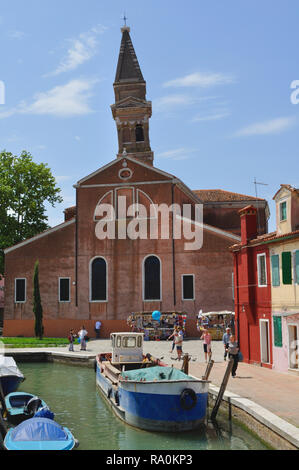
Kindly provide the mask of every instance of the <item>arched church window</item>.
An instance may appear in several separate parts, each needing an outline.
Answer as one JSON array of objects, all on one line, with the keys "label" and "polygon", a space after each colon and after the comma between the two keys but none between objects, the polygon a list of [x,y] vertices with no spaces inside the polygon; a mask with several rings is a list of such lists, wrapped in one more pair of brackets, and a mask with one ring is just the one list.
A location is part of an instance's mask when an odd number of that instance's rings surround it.
[{"label": "arched church window", "polygon": [[129,127],[124,127],[123,130],[123,143],[130,143],[131,141],[130,131]]},{"label": "arched church window", "polygon": [[161,266],[160,259],[155,256],[148,256],[144,261],[144,300],[161,300]]},{"label": "arched church window", "polygon": [[105,258],[99,257],[93,260],[91,264],[91,301],[107,301],[107,264]]},{"label": "arched church window", "polygon": [[142,125],[138,124],[135,129],[136,141],[137,142],[143,142],[144,140],[144,134]]}]

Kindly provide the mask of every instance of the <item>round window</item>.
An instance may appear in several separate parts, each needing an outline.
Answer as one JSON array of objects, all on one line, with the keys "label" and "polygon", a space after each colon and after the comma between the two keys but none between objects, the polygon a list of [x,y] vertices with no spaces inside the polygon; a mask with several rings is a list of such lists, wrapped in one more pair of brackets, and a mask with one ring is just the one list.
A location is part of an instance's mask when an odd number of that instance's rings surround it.
[{"label": "round window", "polygon": [[119,171],[119,178],[123,179],[121,180],[126,180],[130,179],[133,173],[129,168],[124,168]]}]

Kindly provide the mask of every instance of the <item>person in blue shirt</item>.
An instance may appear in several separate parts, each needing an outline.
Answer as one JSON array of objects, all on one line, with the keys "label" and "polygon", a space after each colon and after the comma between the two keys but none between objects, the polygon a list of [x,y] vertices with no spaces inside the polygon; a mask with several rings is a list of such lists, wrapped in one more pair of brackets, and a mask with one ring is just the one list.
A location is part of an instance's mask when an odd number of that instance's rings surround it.
[{"label": "person in blue shirt", "polygon": [[228,353],[228,346],[230,339],[231,334],[230,329],[231,328],[226,328],[226,332],[223,335],[222,342],[223,340],[224,348],[224,359],[225,361]]}]

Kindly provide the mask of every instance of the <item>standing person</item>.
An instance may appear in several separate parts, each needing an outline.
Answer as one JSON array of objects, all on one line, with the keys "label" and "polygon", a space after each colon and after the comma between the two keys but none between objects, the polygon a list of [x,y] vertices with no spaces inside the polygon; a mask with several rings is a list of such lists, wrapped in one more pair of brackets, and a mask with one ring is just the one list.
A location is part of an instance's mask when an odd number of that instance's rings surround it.
[{"label": "standing person", "polygon": [[205,361],[208,362],[207,359],[208,356],[210,361],[212,354],[211,345],[212,339],[211,334],[207,331],[209,330],[204,330],[203,334],[201,338],[202,340],[203,338],[203,344],[205,357]]},{"label": "standing person", "polygon": [[224,348],[224,359],[226,362],[226,358],[228,353],[228,347],[231,334],[230,331],[230,327],[229,329],[227,326],[226,331],[223,335],[222,342],[223,340]]},{"label": "standing person", "polygon": [[73,329],[71,329],[69,334],[68,339],[70,344],[69,345],[69,351],[74,352],[74,342],[77,335],[75,334]]},{"label": "standing person", "polygon": [[174,329],[172,335],[170,335],[167,339],[167,340],[171,338],[173,338],[172,346],[172,350],[170,352],[172,353],[175,347],[175,340],[176,326],[174,326]]},{"label": "standing person", "polygon": [[238,343],[236,340],[234,335],[231,335],[229,341],[228,348],[229,358],[232,358],[234,362],[233,364],[232,371],[232,377],[235,378],[236,376],[236,371],[238,366],[239,358],[239,350]]},{"label": "standing person", "polygon": [[100,337],[100,333],[101,323],[98,319],[98,321],[96,321],[95,325],[96,339],[99,339]]},{"label": "standing person", "polygon": [[178,355],[177,359],[180,361],[182,356],[183,334],[183,328],[180,326],[178,326],[177,329],[177,335],[175,335],[175,343],[177,351],[177,355]]},{"label": "standing person", "polygon": [[176,346],[177,352],[178,357],[176,359],[180,360],[182,355],[182,350],[183,336],[183,332],[182,332],[180,327],[179,326],[175,326],[174,328],[174,332],[166,339],[168,340],[171,338],[173,338],[173,345],[172,352],[174,348],[174,346]]},{"label": "standing person", "polygon": [[86,339],[85,339],[88,333],[85,329],[84,325],[83,325],[78,333],[79,339],[80,337],[80,342],[81,346],[80,350],[86,351]]}]

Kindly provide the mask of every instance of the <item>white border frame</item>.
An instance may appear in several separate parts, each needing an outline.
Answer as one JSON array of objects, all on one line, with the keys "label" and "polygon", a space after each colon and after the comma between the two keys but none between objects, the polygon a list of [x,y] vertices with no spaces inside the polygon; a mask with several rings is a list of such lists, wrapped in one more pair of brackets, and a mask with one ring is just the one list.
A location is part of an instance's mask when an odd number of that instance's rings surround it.
[{"label": "white border frame", "polygon": [[[282,282],[281,267],[282,269],[281,257],[279,253],[272,252],[274,253],[270,254],[270,265],[271,283],[271,288],[272,288],[276,289],[281,287],[282,286]],[[272,256],[278,256],[278,265],[279,281],[279,285],[275,286],[273,284],[273,277],[272,260]]]},{"label": "white border frame", "polygon": [[298,371],[299,369],[299,360],[298,363],[298,368],[294,368],[290,367],[290,341],[289,326],[295,326],[297,329],[297,336],[298,338],[299,330],[298,324],[294,323],[290,323],[286,322],[287,330],[287,334],[288,342],[287,346],[288,356],[288,369],[292,371]]},{"label": "white border frame", "polygon": [[[58,302],[61,303],[70,303],[71,301],[71,277],[69,277],[65,276],[65,277],[62,276],[58,278]],[[69,281],[69,299],[68,301],[62,300],[60,298],[60,280],[62,279],[68,279]]]},{"label": "white border frame", "polygon": [[[158,255],[153,253],[145,256],[142,262],[142,298],[143,302],[162,302],[163,295],[162,292],[162,263],[161,259]],[[145,262],[147,258],[152,257],[152,256],[158,258],[160,263],[160,299],[146,299],[144,298],[145,290]]]},{"label": "white border frame", "polygon": [[[269,319],[259,319],[260,340],[260,360],[262,364],[271,364],[270,345],[270,330]],[[268,362],[263,361],[262,358],[262,332],[261,323],[263,322],[268,324],[268,330],[267,328],[268,334]]]},{"label": "white border frame", "polygon": [[[107,303],[108,301],[108,278],[109,280],[108,273],[108,264],[107,260],[104,256],[98,255],[97,255],[90,260],[89,265],[89,302],[92,303]],[[104,260],[106,264],[106,300],[92,300],[92,264],[95,259],[96,259],[99,258],[104,259]]]},{"label": "white border frame", "polygon": [[[268,281],[267,276],[267,259],[265,251],[264,253],[258,253],[257,256],[257,272],[258,280],[257,278],[258,283],[258,287],[266,287],[268,286],[267,281]],[[265,277],[266,283],[264,284],[260,284],[260,267],[259,258],[260,258],[263,257],[265,258]]]},{"label": "white border frame", "polygon": [[[288,219],[288,197],[285,197],[278,201],[279,209],[279,223],[284,222],[286,222]],[[282,205],[285,201],[286,205],[286,217],[285,219],[281,219],[281,203]]]},{"label": "white border frame", "polygon": [[[104,200],[110,193],[111,195],[112,205],[114,209],[114,192],[113,190],[109,190],[101,197],[97,204],[95,208],[93,217],[93,221],[96,222],[100,221],[102,219],[97,219],[96,217],[96,213],[97,207],[101,204],[102,200]],[[115,219],[111,219],[109,220],[113,220]]]},{"label": "white border frame", "polygon": [[[194,301],[195,299],[195,276],[196,275],[192,274],[184,273],[186,274],[181,274],[181,285],[182,297],[182,301]],[[189,299],[184,298],[184,284],[183,280],[184,276],[189,276],[193,277],[193,298],[187,298]]]},{"label": "white border frame", "polygon": [[[114,203],[115,219],[116,221],[123,220],[129,220],[127,217],[127,213],[125,219],[120,219],[118,216],[118,191],[125,189],[129,189],[132,190],[132,204],[135,205],[135,188],[131,186],[120,186],[114,189]],[[126,206],[126,210],[128,210],[128,207],[131,205],[127,205],[129,206]]]},{"label": "white border frame", "polygon": [[[22,304],[26,303],[27,299],[27,278],[15,278],[15,286],[14,299],[14,303],[17,304]],[[17,301],[16,298],[17,289],[16,288],[17,280],[24,280],[25,282],[25,300],[23,301]]]}]

